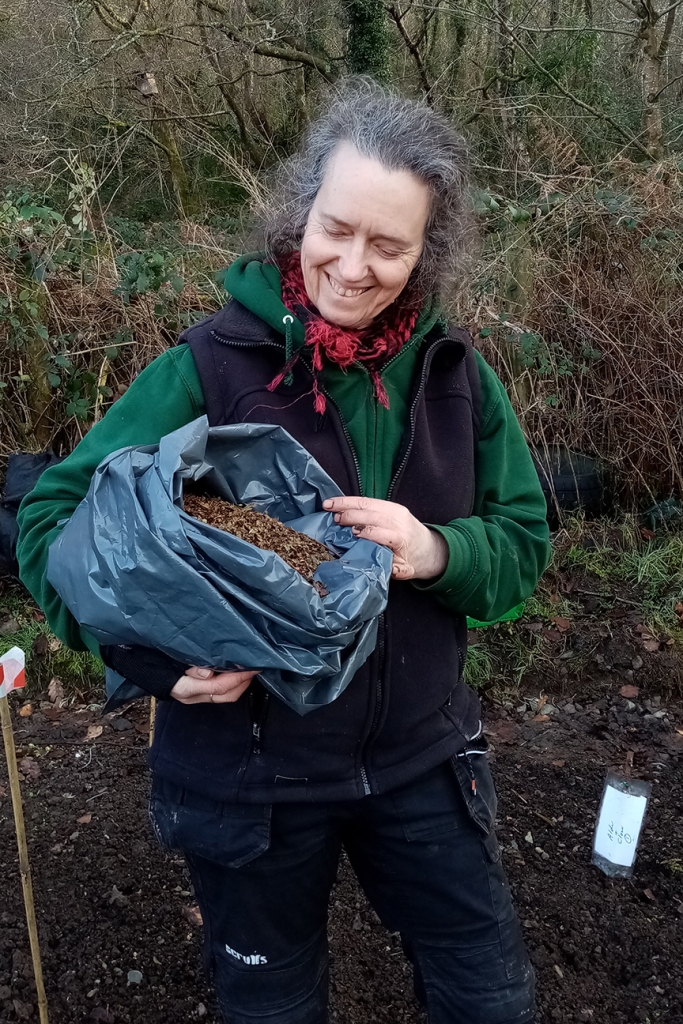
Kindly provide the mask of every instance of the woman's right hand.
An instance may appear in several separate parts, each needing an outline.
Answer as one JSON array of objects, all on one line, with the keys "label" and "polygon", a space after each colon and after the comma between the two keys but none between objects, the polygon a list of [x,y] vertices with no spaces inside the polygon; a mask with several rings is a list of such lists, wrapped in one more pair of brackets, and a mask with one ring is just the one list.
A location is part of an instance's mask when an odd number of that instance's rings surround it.
[{"label": "woman's right hand", "polygon": [[187,669],[186,674],[181,677],[171,691],[170,696],[185,704],[235,702],[244,693],[259,670],[247,670],[216,672],[207,668],[194,666]]}]

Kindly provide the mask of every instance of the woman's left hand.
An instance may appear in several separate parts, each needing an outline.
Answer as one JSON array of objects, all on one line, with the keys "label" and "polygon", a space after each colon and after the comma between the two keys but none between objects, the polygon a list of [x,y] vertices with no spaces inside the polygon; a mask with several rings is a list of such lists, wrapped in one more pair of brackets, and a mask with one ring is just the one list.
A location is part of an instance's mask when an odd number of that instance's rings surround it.
[{"label": "woman's left hand", "polygon": [[448,560],[448,546],[443,536],[438,532],[427,527],[414,517],[406,507],[394,502],[363,497],[343,496],[323,501],[323,508],[334,514],[335,521],[341,525],[351,527],[355,535],[389,547],[393,553],[392,577],[402,580],[414,578],[427,579],[441,575],[445,570]]}]

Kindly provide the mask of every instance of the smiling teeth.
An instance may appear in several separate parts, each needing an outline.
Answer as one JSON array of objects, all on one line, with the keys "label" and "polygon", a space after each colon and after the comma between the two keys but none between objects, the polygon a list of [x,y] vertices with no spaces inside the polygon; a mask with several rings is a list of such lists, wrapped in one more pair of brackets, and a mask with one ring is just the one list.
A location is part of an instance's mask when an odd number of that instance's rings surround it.
[{"label": "smiling teeth", "polygon": [[368,290],[366,288],[354,289],[342,289],[328,274],[328,280],[333,291],[337,294],[343,297],[356,297]]}]

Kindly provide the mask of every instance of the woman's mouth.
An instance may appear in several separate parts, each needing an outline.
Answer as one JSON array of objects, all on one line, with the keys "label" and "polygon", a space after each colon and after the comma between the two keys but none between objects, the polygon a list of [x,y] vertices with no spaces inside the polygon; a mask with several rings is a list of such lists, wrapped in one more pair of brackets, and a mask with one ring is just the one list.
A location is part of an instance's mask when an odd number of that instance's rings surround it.
[{"label": "woman's mouth", "polygon": [[353,298],[357,297],[369,290],[369,288],[345,288],[331,277],[327,272],[325,272],[329,284],[332,290],[340,297]]}]

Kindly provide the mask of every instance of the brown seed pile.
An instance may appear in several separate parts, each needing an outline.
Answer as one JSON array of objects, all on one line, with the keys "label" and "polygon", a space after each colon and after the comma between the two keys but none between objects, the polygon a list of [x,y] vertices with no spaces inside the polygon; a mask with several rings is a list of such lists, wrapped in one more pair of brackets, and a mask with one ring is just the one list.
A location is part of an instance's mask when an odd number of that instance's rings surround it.
[{"label": "brown seed pile", "polygon": [[326,592],[313,578],[313,573],[322,562],[332,560],[336,557],[329,549],[319,542],[288,527],[279,521],[246,505],[238,506],[218,497],[186,493],[184,497],[184,509],[192,517],[237,536],[261,549],[275,552],[289,565],[298,572],[324,596]]}]

